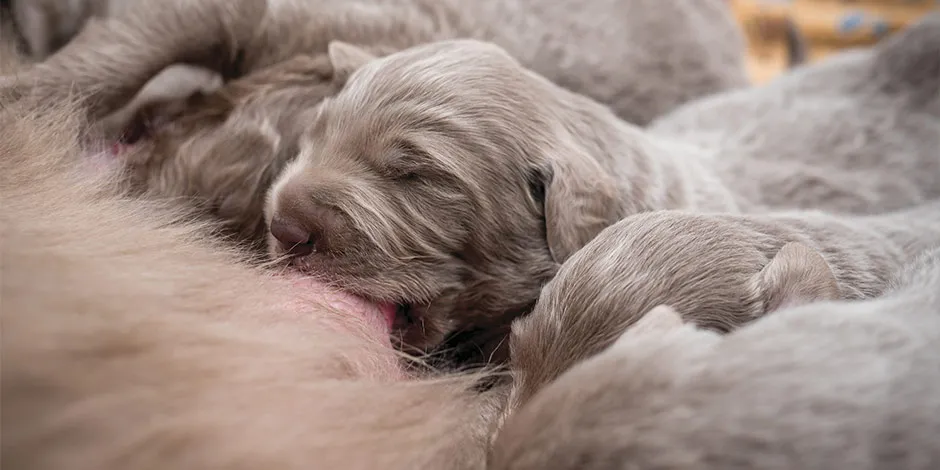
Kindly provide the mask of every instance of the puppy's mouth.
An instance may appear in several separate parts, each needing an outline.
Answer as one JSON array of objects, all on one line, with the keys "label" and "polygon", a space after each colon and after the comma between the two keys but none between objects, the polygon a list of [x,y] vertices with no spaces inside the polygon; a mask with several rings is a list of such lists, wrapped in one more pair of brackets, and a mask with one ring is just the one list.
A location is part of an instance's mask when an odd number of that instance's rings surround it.
[{"label": "puppy's mouth", "polygon": [[405,330],[412,327],[420,322],[421,314],[428,308],[423,305],[411,303],[387,302],[381,302],[380,309],[386,317],[386,322],[391,331],[398,331]]},{"label": "puppy's mouth", "polygon": [[132,149],[138,144],[149,138],[152,134],[152,129],[143,125],[137,126],[133,125],[125,129],[121,135],[111,143],[109,150],[111,155],[115,157],[122,156]]}]

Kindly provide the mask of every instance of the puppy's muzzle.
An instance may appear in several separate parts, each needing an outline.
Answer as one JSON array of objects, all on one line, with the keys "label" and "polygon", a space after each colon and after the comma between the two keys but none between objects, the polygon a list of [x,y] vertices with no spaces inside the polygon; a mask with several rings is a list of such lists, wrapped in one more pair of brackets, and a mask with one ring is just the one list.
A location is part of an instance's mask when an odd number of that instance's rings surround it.
[{"label": "puppy's muzzle", "polygon": [[269,230],[283,252],[294,257],[304,257],[319,253],[329,253],[334,252],[343,233],[349,229],[347,221],[337,209],[317,202],[304,191],[299,191],[288,186],[278,196],[278,208],[273,215]]}]

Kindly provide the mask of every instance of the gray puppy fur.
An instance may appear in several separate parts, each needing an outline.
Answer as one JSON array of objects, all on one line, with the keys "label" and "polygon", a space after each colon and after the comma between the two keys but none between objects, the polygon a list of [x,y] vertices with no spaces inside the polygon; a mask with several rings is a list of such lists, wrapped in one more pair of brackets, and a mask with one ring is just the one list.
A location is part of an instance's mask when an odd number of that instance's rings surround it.
[{"label": "gray puppy fur", "polygon": [[[366,58],[442,38],[471,37],[490,39],[504,45],[523,62],[565,86],[610,104],[625,118],[642,123],[695,97],[745,85],[742,39],[725,3],[719,0],[688,2],[677,0],[566,0],[561,2],[486,0],[362,0],[339,2],[320,0],[224,0],[137,2],[122,0],[123,15],[105,21],[95,17],[73,43],[34,70],[20,75],[21,91],[47,96],[50,101],[59,101],[68,93],[85,95],[92,123],[110,114],[99,127],[105,140],[121,139],[134,145],[116,147],[127,166],[128,184],[154,197],[189,202],[209,219],[221,222],[227,236],[261,247],[266,231],[263,215],[265,195],[282,168],[296,156],[298,138],[311,120],[319,102],[340,90],[351,72]],[[206,95],[197,73],[167,74],[166,66],[182,61],[220,73],[226,80],[224,87]],[[20,0],[49,15],[66,4],[50,0]],[[343,48],[340,40],[358,46]],[[600,44],[630,45],[610,48]],[[174,96],[181,89],[191,93]]]},{"label": "gray puppy fur", "polygon": [[[643,124],[689,100],[715,92],[746,85],[743,39],[726,2],[719,0],[701,0],[693,3],[675,0],[573,0],[546,2],[539,0],[358,0],[350,3],[321,0],[176,0],[156,2],[136,2],[115,22],[91,21],[75,40],[77,45],[42,69],[42,84],[60,89],[77,80],[78,91],[99,91],[102,104],[127,101],[127,94],[140,88],[145,80],[173,62],[192,62],[225,72],[246,73],[301,54],[325,54],[330,40],[346,41],[381,54],[440,39],[468,37],[494,41],[506,48],[524,63],[566,87],[611,105],[624,119]],[[20,0],[18,9],[31,11],[44,25],[63,4],[46,0]],[[74,9],[103,1],[70,0]]]},{"label": "gray puppy fur", "polygon": [[[362,64],[335,98],[324,102],[298,157],[281,175],[271,192],[265,215],[273,231],[268,242],[273,256],[295,255],[291,262],[300,269],[325,275],[347,289],[377,300],[401,303],[405,312],[399,325],[404,342],[419,348],[434,347],[449,336],[475,330],[504,333],[510,319],[528,311],[557,267],[604,228],[631,214],[660,209],[724,212],[765,212],[768,206],[783,208],[814,206],[820,209],[873,211],[913,205],[940,194],[940,106],[936,93],[940,78],[922,74],[920,68],[884,66],[919,61],[921,67],[940,68],[940,17],[939,13],[888,40],[843,70],[848,77],[867,70],[882,81],[858,85],[856,95],[843,94],[818,103],[819,108],[842,107],[845,101],[891,106],[902,127],[873,127],[861,120],[850,134],[850,123],[817,120],[817,141],[805,141],[801,123],[761,129],[763,133],[791,145],[778,161],[756,154],[717,155],[710,147],[642,130],[617,119],[605,106],[562,89],[527,69],[497,46],[473,41],[453,41],[421,46]],[[860,142],[881,148],[880,161],[856,162]],[[838,69],[844,58],[816,66],[820,70]],[[755,99],[772,92],[754,89]],[[828,136],[824,130],[830,126],[841,131]],[[505,337],[496,333],[492,340],[499,344]],[[800,72],[810,81],[813,69]],[[851,189],[851,197],[834,196]]]},{"label": "gray puppy fur", "polygon": [[797,69],[763,87],[724,93],[700,99],[654,121],[649,129],[653,135],[691,144],[702,150],[723,174],[735,174],[733,189],[751,203],[774,206],[785,200],[797,208],[819,208],[821,200],[830,209],[859,213],[877,213],[940,197],[940,18],[940,13],[933,13],[909,29],[872,48],[841,53],[818,64]]},{"label": "gray puppy fur", "polygon": [[60,48],[79,32],[86,21],[93,16],[106,16],[109,12],[109,0],[10,0],[10,7],[14,25],[20,34],[30,55],[34,58],[41,60]]},{"label": "gray puppy fur", "polygon": [[513,322],[510,342],[513,383],[508,411],[521,407],[534,393],[579,362],[601,351],[647,311],[666,303],[690,322],[718,332],[727,332],[782,308],[814,301],[832,299],[858,300],[876,297],[888,288],[895,272],[925,250],[940,245],[940,200],[911,209],[876,216],[840,216],[817,212],[791,212],[762,215],[701,214],[672,211],[659,211],[631,216],[601,232],[593,241],[572,256],[543,290],[532,314]]},{"label": "gray puppy fur", "polygon": [[509,421],[495,442],[488,468],[495,470],[608,470],[751,469],[774,470],[932,470],[940,467],[940,319],[940,250],[934,250],[903,271],[896,288],[882,298],[858,302],[818,302],[781,311],[724,337],[688,324],[666,305],[651,310],[604,352],[581,364],[552,383]]}]

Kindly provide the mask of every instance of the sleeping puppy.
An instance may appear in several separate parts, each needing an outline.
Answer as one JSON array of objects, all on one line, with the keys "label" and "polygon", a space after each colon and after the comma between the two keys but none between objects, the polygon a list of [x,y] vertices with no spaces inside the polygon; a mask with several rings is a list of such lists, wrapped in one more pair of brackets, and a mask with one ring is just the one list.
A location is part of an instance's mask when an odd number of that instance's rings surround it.
[{"label": "sleeping puppy", "polygon": [[[709,0],[694,3],[656,0],[574,0],[549,4],[536,0],[439,1],[419,0],[345,2],[274,0],[209,0],[198,2],[142,2],[114,19],[91,21],[83,34],[33,73],[20,77],[25,92],[47,96],[52,102],[76,91],[88,100],[91,122],[114,112],[101,127],[102,139],[123,140],[120,157],[128,161],[133,184],[155,196],[192,201],[210,216],[223,220],[237,238],[251,242],[262,241],[261,225],[263,197],[279,170],[297,154],[297,132],[312,119],[308,116],[322,99],[335,94],[355,68],[374,56],[442,38],[477,37],[497,41],[522,60],[558,83],[612,105],[622,117],[642,123],[695,97],[744,85],[742,41],[723,1]],[[213,96],[154,97],[143,91],[135,103],[127,104],[145,82],[169,65],[180,62],[192,63],[236,80]],[[597,44],[630,44],[626,47],[597,49]],[[336,39],[358,45],[344,48]]]},{"label": "sleeping puppy", "polygon": [[[606,107],[556,86],[525,68],[498,47],[474,41],[453,41],[421,46],[368,62],[354,73],[340,94],[324,103],[297,160],[284,171],[272,189],[266,215],[270,228],[269,246],[273,257],[291,256],[291,263],[302,271],[320,274],[340,287],[374,299],[398,303],[402,342],[422,350],[435,347],[447,339],[489,352],[488,342],[501,345],[509,320],[530,310],[541,288],[567,258],[606,227],[627,216],[655,209],[725,212],[765,212],[771,198],[777,207],[814,206],[836,210],[848,206],[845,198],[831,198],[832,193],[847,191],[873,208],[916,204],[929,197],[940,197],[940,161],[936,153],[940,133],[924,132],[931,124],[940,126],[940,113],[918,111],[925,103],[911,105],[910,98],[940,84],[940,76],[915,80],[914,69],[897,68],[894,88],[881,92],[878,103],[894,100],[893,114],[909,112],[912,128],[871,129],[860,125],[870,142],[891,150],[901,135],[909,138],[911,147],[885,158],[881,165],[848,163],[857,148],[855,138],[830,142],[831,150],[781,163],[741,154],[726,162],[706,149],[647,133],[616,118]],[[940,62],[940,37],[933,36],[939,14],[862,57],[873,71],[885,61],[916,57],[927,67]],[[793,201],[779,196],[806,186],[806,195]],[[798,126],[791,145],[812,145],[802,141]],[[748,179],[758,172],[763,175],[760,188]],[[764,171],[789,162],[788,171]],[[860,87],[859,100],[875,92]],[[786,127],[765,131],[786,134]]]},{"label": "sleeping puppy", "polygon": [[[935,444],[940,424],[940,250],[936,249],[905,270],[896,287],[882,298],[860,302],[822,302],[786,309],[723,337],[685,322],[692,312],[678,313],[666,305],[651,309],[602,353],[574,367],[536,395],[532,401],[511,418],[496,439],[487,469],[498,470],[730,469],[929,470],[940,467],[940,448]],[[608,312],[587,310],[586,322]]]},{"label": "sleeping puppy", "polygon": [[[184,199],[199,209],[201,214],[221,224],[225,234],[237,241],[261,250],[267,227],[263,218],[264,196],[273,181],[298,151],[297,142],[317,112],[317,105],[322,98],[336,92],[341,83],[332,79],[349,59],[332,49],[329,58],[300,55],[215,87],[215,79],[202,75],[204,82],[192,81],[181,83],[177,74],[174,90],[166,90],[161,80],[167,78],[165,72],[150,82],[131,104],[99,123],[98,128],[104,136],[125,133],[114,158],[124,165],[127,184],[132,191],[159,199]],[[183,98],[169,95],[168,91],[187,91],[181,84],[192,92]]]},{"label": "sleeping puppy", "polygon": [[855,300],[877,297],[888,287],[895,272],[924,250],[940,245],[940,200],[910,209],[876,216],[840,216],[817,212],[789,212],[760,215],[699,214],[676,211],[659,211],[631,216],[605,230],[563,265],[554,279],[546,285],[532,313],[513,322],[510,343],[513,378],[509,412],[523,405],[534,393],[580,361],[600,352],[645,312],[664,303],[683,315],[684,320],[715,331],[727,332],[779,309],[818,300],[837,299]]},{"label": "sleeping puppy", "polygon": [[0,116],[0,257],[3,261],[2,292],[2,468],[24,470],[153,470],[169,468],[230,469],[309,469],[311,465],[347,469],[483,469],[488,423],[496,408],[498,395],[472,392],[476,377],[408,380],[388,339],[389,325],[376,306],[301,277],[279,276],[245,266],[238,251],[220,246],[179,207],[130,198],[114,188],[113,179],[79,144],[81,119],[63,103],[34,105],[1,101]]}]

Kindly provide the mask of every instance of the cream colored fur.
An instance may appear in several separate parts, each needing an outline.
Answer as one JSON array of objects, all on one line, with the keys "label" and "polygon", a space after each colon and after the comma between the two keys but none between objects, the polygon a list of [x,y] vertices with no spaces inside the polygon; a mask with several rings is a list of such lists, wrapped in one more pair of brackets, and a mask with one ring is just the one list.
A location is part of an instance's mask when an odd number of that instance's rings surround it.
[{"label": "cream colored fur", "polygon": [[407,381],[383,329],[365,316],[374,310],[330,305],[328,293],[246,265],[242,254],[212,241],[208,226],[192,223],[190,214],[164,204],[135,200],[115,189],[114,181],[80,145],[82,118],[64,103],[12,102],[4,89],[0,92],[0,233],[2,348],[2,467],[13,470],[106,470],[308,468],[378,469],[482,469],[488,421],[500,395],[471,392],[475,377]]},{"label": "cream colored fur", "polygon": [[[515,415],[496,439],[488,468],[495,470],[731,469],[736,468],[832,470],[930,470],[940,466],[940,451],[935,438],[940,428],[940,252],[935,250],[909,265],[884,297],[862,301],[817,302],[781,311],[723,337],[684,322],[681,315],[665,305],[646,313],[611,346],[558,378]],[[588,311],[588,317],[607,312]]]}]

